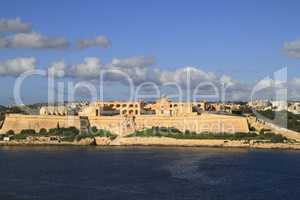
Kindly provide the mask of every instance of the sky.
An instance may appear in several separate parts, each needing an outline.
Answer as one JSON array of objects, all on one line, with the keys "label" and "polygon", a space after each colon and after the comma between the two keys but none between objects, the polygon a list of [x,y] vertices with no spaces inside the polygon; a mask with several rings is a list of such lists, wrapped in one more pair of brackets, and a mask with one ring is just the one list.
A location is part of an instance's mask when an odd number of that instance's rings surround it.
[{"label": "sky", "polygon": [[[300,86],[300,11],[300,1],[284,0],[249,1],[219,0],[205,1],[195,0],[183,1],[159,0],[147,1],[133,0],[129,1],[105,0],[74,1],[58,0],[47,1],[29,0],[24,1],[8,0],[1,0],[0,8],[0,104],[8,105],[14,103],[13,89],[17,78],[22,72],[34,69],[63,69],[66,76],[63,81],[71,79],[77,81],[83,80],[93,82],[100,69],[118,69],[126,72],[133,77],[135,85],[145,81],[151,81],[161,85],[168,81],[178,81],[185,68],[197,69],[201,71],[195,75],[195,81],[211,80],[215,82],[224,76],[236,85],[238,92],[249,91],[250,86],[267,76],[273,77],[273,73],[287,66],[288,84],[293,90],[290,94],[297,99]],[[22,88],[22,96],[28,104],[47,100],[47,79],[39,77],[27,79]],[[122,98],[123,86],[119,83],[111,86],[109,90],[116,91],[117,95],[108,90],[108,95]],[[110,77],[112,82],[117,82],[118,77]]]}]

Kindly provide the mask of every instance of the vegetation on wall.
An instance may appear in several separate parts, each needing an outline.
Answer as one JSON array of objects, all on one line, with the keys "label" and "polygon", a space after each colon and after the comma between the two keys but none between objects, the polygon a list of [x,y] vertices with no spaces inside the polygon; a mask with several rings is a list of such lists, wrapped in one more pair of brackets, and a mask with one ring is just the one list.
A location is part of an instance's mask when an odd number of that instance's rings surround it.
[{"label": "vegetation on wall", "polygon": [[237,140],[267,140],[274,143],[281,143],[288,140],[286,139],[288,138],[281,136],[283,135],[277,135],[273,133],[267,132],[269,133],[262,133],[258,134],[254,132],[244,133],[233,133],[235,134],[227,133],[203,133],[197,134],[196,132],[192,132],[188,131],[182,132],[179,130],[175,128],[157,127],[152,127],[152,128],[134,132],[127,137],[163,137],[161,136],[179,139],[216,139]]},{"label": "vegetation on wall", "polygon": [[13,130],[9,130],[6,134],[0,135],[0,139],[2,139],[5,137],[9,137],[13,140],[24,140],[28,138],[29,137],[49,137],[54,136],[59,137],[62,141],[66,141],[70,142],[74,141],[78,141],[84,138],[105,137],[109,137],[112,139],[116,138],[116,135],[115,135],[110,132],[106,130],[100,129],[95,128],[97,127],[92,127],[89,131],[88,133],[81,133],[78,129],[74,127],[64,128],[56,127],[58,128],[54,128],[47,130],[43,128],[38,132],[32,129],[25,129],[23,130],[19,133],[15,134]]}]

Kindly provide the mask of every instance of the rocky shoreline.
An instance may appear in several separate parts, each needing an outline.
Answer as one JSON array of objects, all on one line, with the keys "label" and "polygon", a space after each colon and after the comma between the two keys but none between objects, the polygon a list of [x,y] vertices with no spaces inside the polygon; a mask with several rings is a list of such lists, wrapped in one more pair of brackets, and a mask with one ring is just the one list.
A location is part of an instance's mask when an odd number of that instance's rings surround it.
[{"label": "rocky shoreline", "polygon": [[97,138],[96,136],[95,141],[96,145],[103,146],[171,146],[194,147],[226,147],[245,148],[249,148],[272,149],[295,149],[300,150],[300,143],[268,143],[264,141],[253,140],[247,141],[249,140],[232,140],[210,139],[177,139],[165,137],[128,137],[118,138],[112,142],[109,138]]},{"label": "rocky shoreline", "polygon": [[12,145],[10,146],[17,145],[63,145],[75,145],[80,146],[95,145],[95,139],[93,138],[86,138],[79,141],[67,142],[69,141],[36,141],[20,140],[2,141],[0,141],[0,146],[7,146]]},{"label": "rocky shoreline", "polygon": [[233,140],[211,139],[177,139],[165,137],[124,137],[113,140],[107,137],[97,137],[93,138],[86,138],[79,141],[70,142],[62,141],[51,141],[47,142],[19,140],[20,141],[0,141],[0,145],[4,146],[17,145],[65,145],[86,146],[90,145],[105,146],[170,146],[193,147],[216,147],[223,148],[221,147],[230,148],[244,148],[267,149],[287,149],[300,150],[300,143],[272,143],[263,141],[253,140]]}]

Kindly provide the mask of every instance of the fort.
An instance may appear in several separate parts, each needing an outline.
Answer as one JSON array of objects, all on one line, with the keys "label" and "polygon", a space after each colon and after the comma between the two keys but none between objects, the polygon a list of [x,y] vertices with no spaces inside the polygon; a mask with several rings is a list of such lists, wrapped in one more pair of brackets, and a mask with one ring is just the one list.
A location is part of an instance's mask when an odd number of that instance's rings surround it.
[{"label": "fort", "polygon": [[0,134],[11,130],[17,133],[24,129],[33,129],[38,132],[41,128],[49,129],[59,127],[69,127],[73,126],[81,130],[94,126],[100,129],[108,130],[119,135],[126,135],[140,129],[155,127],[173,127],[183,131],[187,130],[199,133],[205,132],[216,133],[222,133],[249,132],[248,123],[246,117],[206,112],[209,106],[204,102],[171,102],[168,98],[164,97],[153,103],[146,103],[142,101],[132,102],[111,101],[105,102],[99,101],[91,103],[81,108],[77,114],[71,114],[67,107],[61,106],[45,106],[40,109],[40,113],[36,115],[14,114],[7,114],[0,130]]}]

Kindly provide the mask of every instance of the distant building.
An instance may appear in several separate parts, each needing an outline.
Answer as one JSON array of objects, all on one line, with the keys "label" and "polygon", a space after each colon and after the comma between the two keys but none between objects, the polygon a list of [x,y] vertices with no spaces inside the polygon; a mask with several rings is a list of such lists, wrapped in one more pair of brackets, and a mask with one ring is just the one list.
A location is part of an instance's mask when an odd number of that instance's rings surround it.
[{"label": "distant building", "polygon": [[288,111],[293,113],[296,114],[300,114],[300,102],[289,102],[288,105]]},{"label": "distant building", "polygon": [[65,116],[63,115],[68,115],[68,110],[66,106],[44,106],[40,108],[40,115],[60,115]]},{"label": "distant building", "polygon": [[287,101],[271,101],[272,106],[272,110],[276,111],[280,111],[287,110],[288,107],[286,106],[288,105]]}]

